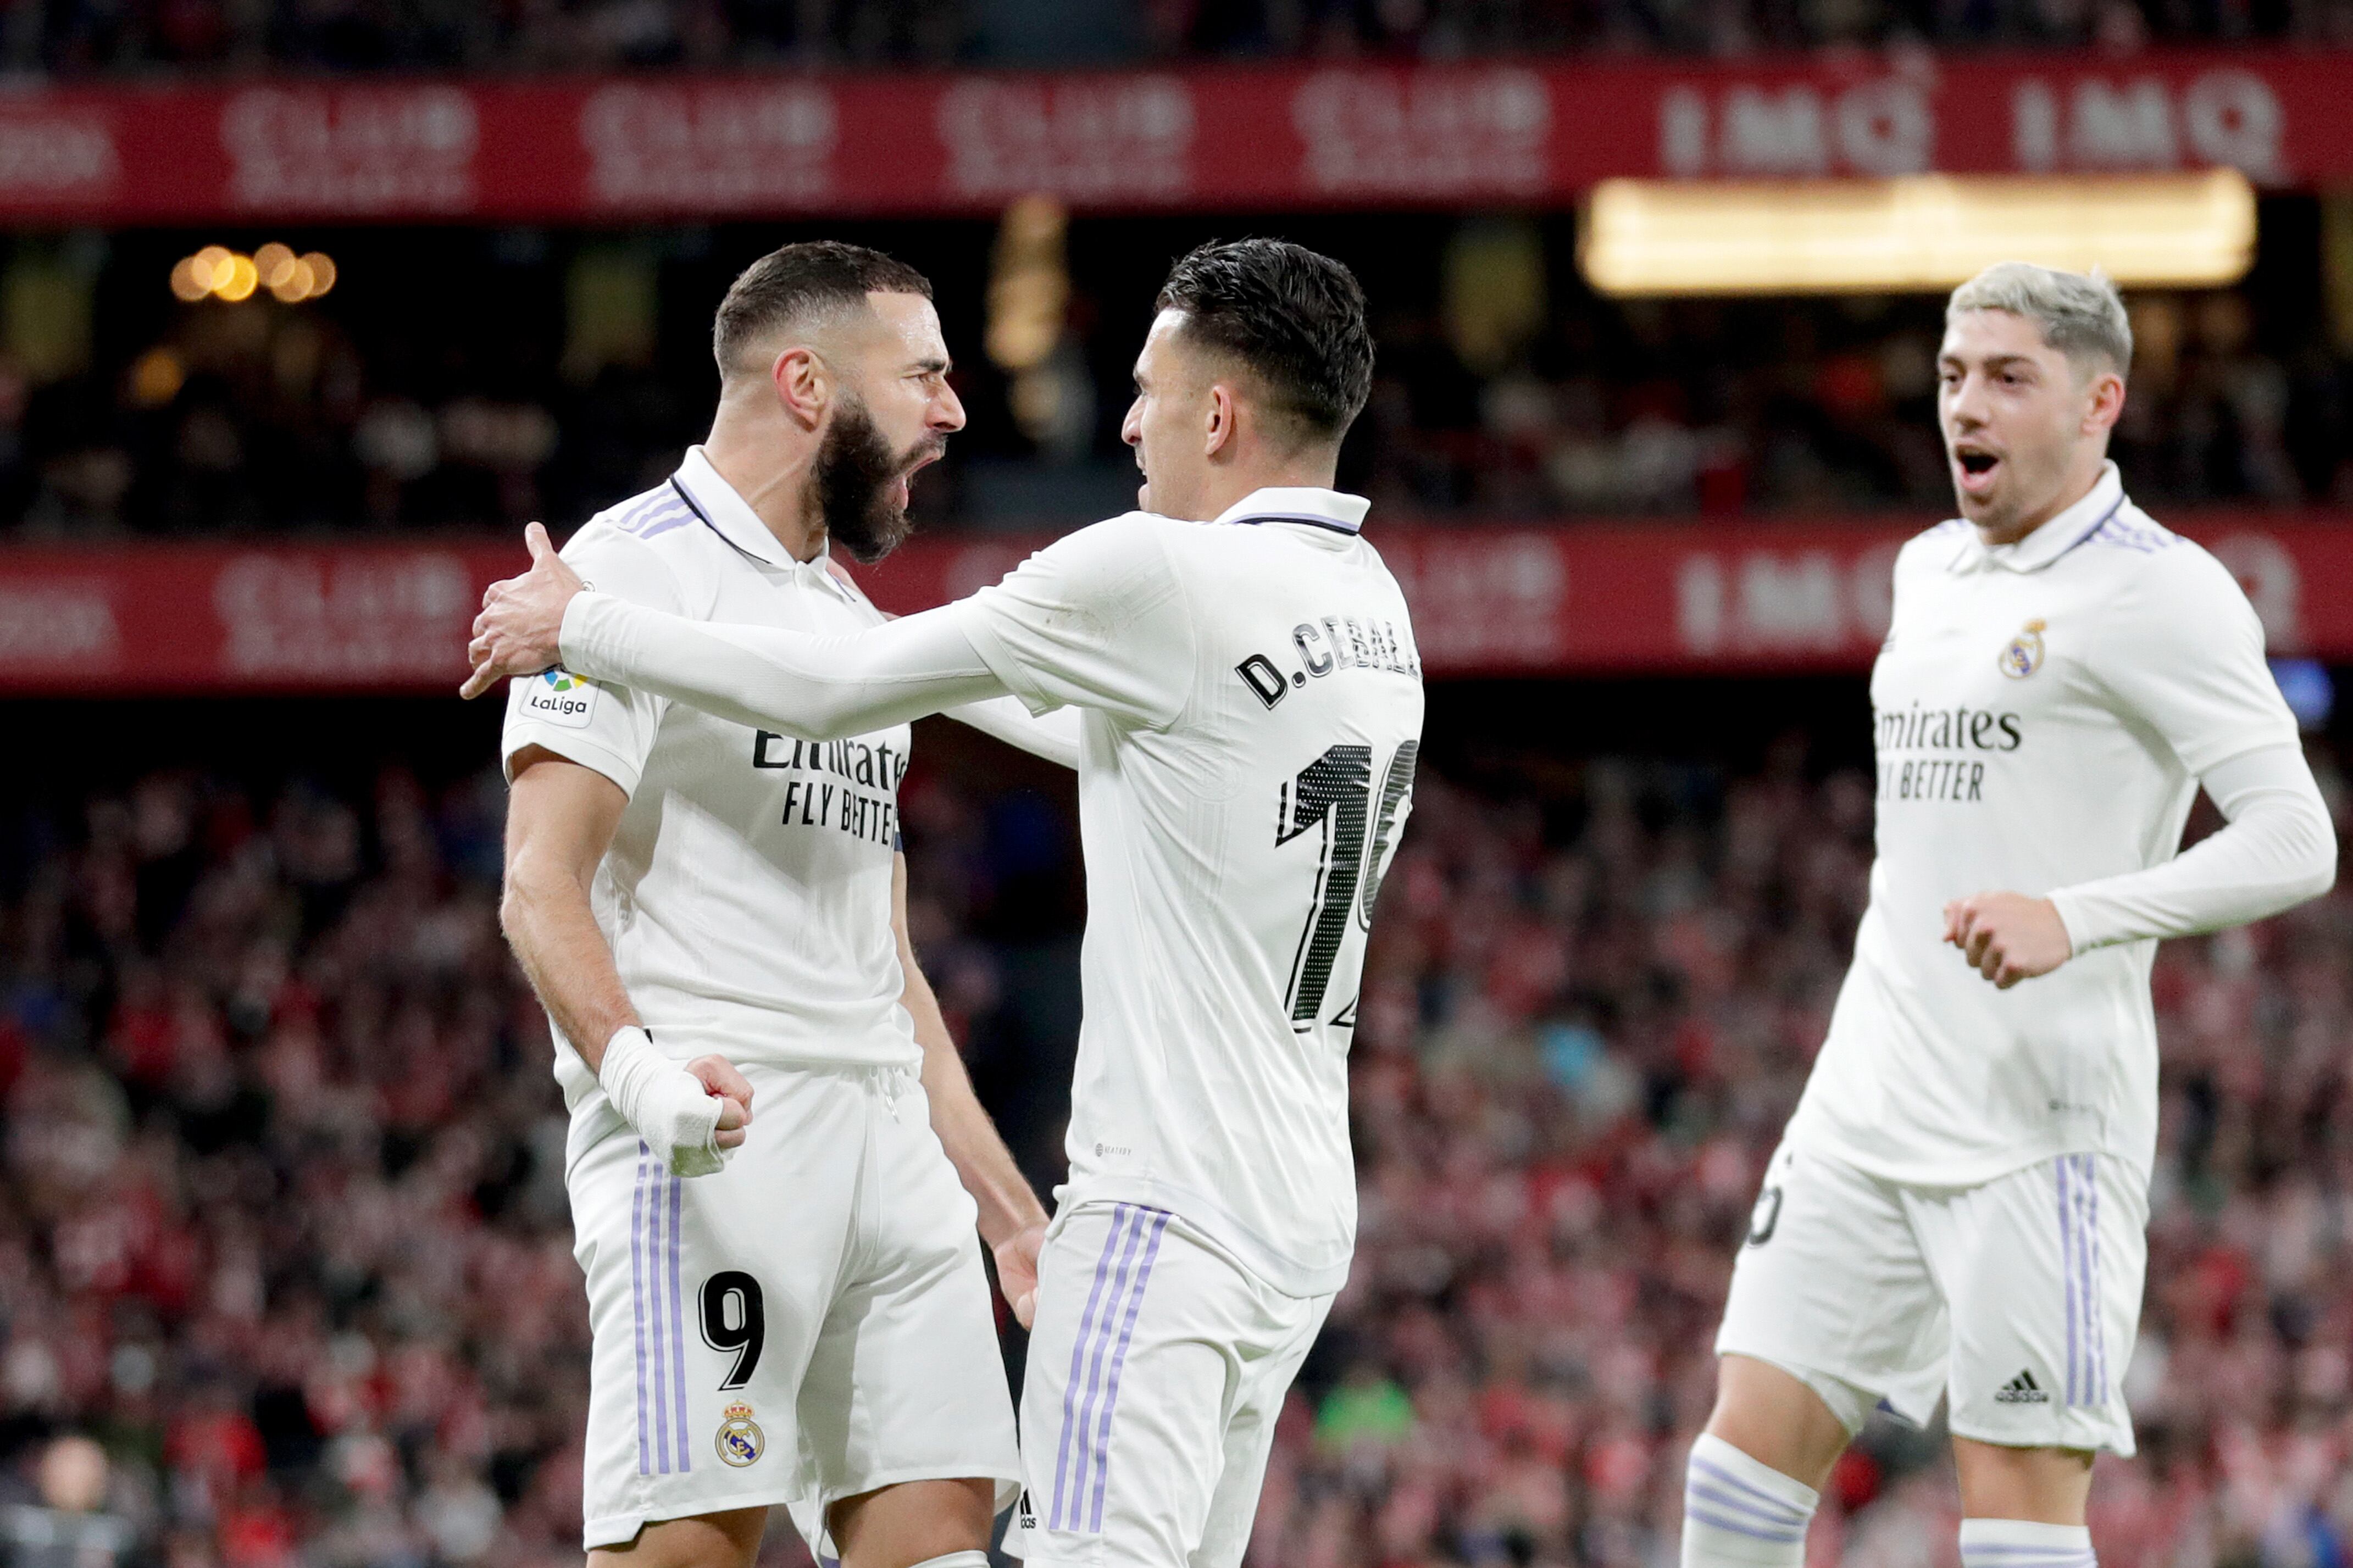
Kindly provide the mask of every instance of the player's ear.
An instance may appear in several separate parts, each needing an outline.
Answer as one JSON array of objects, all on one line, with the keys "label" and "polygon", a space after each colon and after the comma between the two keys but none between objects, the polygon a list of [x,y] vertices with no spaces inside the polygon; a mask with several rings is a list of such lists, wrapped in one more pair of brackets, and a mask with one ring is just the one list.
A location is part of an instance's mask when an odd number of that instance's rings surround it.
[{"label": "player's ear", "polygon": [[802,345],[786,349],[776,355],[771,365],[771,378],[779,403],[788,416],[810,429],[820,422],[832,395],[831,375],[822,358],[811,348]]},{"label": "player's ear", "polygon": [[2105,371],[2094,376],[2090,389],[2090,399],[2085,416],[2086,434],[2111,431],[2119,420],[2126,401],[2126,385],[2123,376],[2112,371]]},{"label": "player's ear", "polygon": [[1208,389],[1208,414],[1205,433],[1204,456],[1212,458],[1228,449],[1238,437],[1237,426],[1239,409],[1232,387],[1224,381],[1212,382]]}]

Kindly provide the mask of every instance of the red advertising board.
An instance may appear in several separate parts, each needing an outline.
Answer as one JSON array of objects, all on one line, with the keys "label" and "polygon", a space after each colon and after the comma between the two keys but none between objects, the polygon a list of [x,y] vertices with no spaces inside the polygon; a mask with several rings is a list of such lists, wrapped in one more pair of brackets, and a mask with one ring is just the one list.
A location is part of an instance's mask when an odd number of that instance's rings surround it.
[{"label": "red advertising board", "polygon": [[[1412,605],[1417,639],[1430,676],[1836,671],[1865,670],[1887,624],[1890,564],[1909,524],[1388,528],[1378,541]],[[519,543],[475,541],[360,547],[181,545],[102,550],[0,550],[0,690],[14,694],[157,695],[200,692],[323,692],[451,690],[462,674],[468,629],[482,586],[526,563]],[[2216,552],[2241,578],[2265,623],[2272,650],[2353,662],[2353,518],[2224,512],[2189,520],[2184,530]],[[919,539],[862,575],[879,603],[900,612],[929,607],[996,580],[1037,541]]]},{"label": "red advertising board", "polygon": [[2125,55],[1826,55],[1756,62],[1355,64],[1057,75],[651,76],[528,82],[463,80],[27,89],[0,99],[0,219],[121,224],[386,219],[602,222],[634,218],[990,213],[1025,193],[1051,193],[1085,210],[1256,210],[1566,201],[1607,176],[1757,177],[2238,167],[2264,185],[2313,187],[2353,181],[2353,51],[2237,48]]}]

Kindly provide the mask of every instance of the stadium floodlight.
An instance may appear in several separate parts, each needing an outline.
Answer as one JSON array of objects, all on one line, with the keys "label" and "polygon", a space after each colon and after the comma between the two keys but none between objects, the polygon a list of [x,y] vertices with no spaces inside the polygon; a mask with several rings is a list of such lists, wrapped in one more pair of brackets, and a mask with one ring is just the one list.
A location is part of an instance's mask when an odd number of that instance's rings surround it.
[{"label": "stadium floodlight", "polygon": [[2243,174],[2221,168],[2196,173],[2093,176],[1909,176],[1892,179],[1739,183],[1609,180],[1595,187],[1584,211],[1578,247],[1579,267],[1593,288],[1610,296],[1926,291],[1951,288],[1994,262],[2017,258],[2082,272],[2098,267],[2123,286],[2214,287],[2238,280],[2252,264],[2256,225],[2254,193]]}]

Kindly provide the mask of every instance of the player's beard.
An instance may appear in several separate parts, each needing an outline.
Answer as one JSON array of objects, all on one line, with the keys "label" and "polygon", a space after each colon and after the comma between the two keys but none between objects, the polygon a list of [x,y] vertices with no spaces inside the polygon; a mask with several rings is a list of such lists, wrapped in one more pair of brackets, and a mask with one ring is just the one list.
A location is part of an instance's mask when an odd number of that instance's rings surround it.
[{"label": "player's beard", "polygon": [[898,482],[940,448],[937,437],[927,437],[905,453],[893,453],[861,399],[848,396],[837,411],[820,444],[814,468],[816,500],[829,539],[863,564],[880,561],[907,537],[913,525],[893,494]]}]

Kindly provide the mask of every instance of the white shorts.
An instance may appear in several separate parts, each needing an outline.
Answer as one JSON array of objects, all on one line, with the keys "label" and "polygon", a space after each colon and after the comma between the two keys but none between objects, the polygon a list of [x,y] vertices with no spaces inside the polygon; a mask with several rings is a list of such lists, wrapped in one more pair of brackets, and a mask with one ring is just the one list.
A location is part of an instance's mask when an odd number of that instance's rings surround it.
[{"label": "white shorts", "polygon": [[[1744,1354],[1781,1367],[1817,1387],[1852,1429],[1876,1399],[1917,1426],[1929,1422],[1940,1394],[1948,1396],[1947,1426],[1957,1435],[1997,1445],[2135,1452],[2134,1435],[2119,1386],[2137,1336],[2146,1262],[2147,1186],[2137,1172],[2107,1155],[2078,1154],[2048,1159],[1983,1184],[1961,1188],[1915,1187],[1882,1181],[1838,1159],[1785,1142],[1773,1157],[1736,1267],[1716,1352]],[[1841,1409],[1840,1384],[1869,1396]]]},{"label": "white shorts", "polygon": [[1186,1221],[1161,1210],[1121,1204],[1084,1205],[1059,1214],[1042,1252],[1038,1310],[1021,1397],[1026,1489],[1003,1550],[1037,1568],[1234,1568],[1250,1540],[1266,1460],[1285,1394],[1328,1312],[1333,1297],[1294,1298],[1277,1291]]},{"label": "white shorts", "polygon": [[586,1547],[628,1543],[647,1522],[764,1505],[787,1504],[809,1542],[830,1501],[892,1483],[923,1479],[994,1478],[1002,1509],[1018,1489],[1013,1416],[976,1229],[976,1211],[929,1124],[926,1098],[912,1071],[870,1068],[798,1068],[742,1064],[755,1094],[750,1135],[717,1174],[674,1179],[600,1102],[578,1112],[617,1125],[573,1155],[567,1175],[579,1261],[586,1275],[593,1342],[584,1498]]}]

